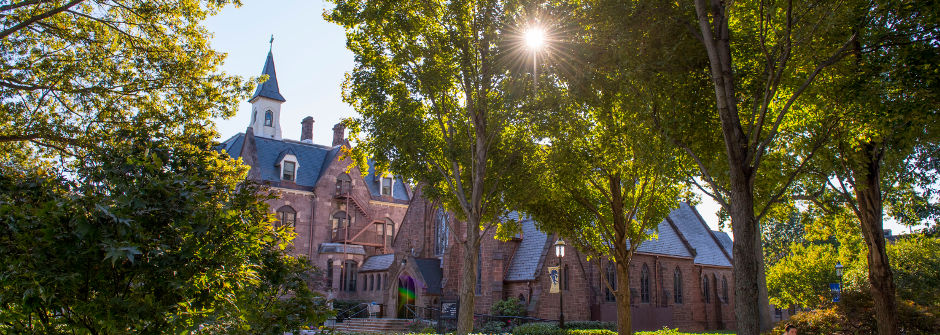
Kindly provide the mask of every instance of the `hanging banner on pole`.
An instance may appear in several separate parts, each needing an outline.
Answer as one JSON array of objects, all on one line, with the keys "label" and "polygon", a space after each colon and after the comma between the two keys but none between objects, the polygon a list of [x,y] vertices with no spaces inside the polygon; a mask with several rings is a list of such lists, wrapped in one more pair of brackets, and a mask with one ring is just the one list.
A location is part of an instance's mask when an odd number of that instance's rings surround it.
[{"label": "hanging banner on pole", "polygon": [[559,266],[553,267],[548,267],[548,272],[550,279],[551,284],[550,293],[560,293],[559,276]]}]

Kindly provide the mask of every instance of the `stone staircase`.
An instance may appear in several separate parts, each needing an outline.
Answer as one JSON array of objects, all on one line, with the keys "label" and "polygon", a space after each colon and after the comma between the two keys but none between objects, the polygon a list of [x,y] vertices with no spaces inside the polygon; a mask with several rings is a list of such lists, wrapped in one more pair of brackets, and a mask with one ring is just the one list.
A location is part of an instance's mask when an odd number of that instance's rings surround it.
[{"label": "stone staircase", "polygon": [[344,322],[335,324],[334,329],[336,332],[357,333],[402,333],[407,332],[407,325],[415,321],[411,319],[371,318],[364,318],[360,319],[346,319]]}]

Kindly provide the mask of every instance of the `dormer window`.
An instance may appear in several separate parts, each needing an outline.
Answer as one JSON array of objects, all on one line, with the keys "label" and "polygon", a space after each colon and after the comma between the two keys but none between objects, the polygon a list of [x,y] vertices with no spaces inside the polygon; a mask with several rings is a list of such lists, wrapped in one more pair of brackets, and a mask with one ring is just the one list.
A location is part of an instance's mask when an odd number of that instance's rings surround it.
[{"label": "dormer window", "polygon": [[286,181],[295,181],[296,163],[291,161],[284,161],[282,171],[282,179]]},{"label": "dormer window", "polygon": [[388,177],[383,177],[381,181],[381,195],[386,196],[391,196],[392,194],[392,186],[393,180],[391,176],[386,176]]},{"label": "dormer window", "polygon": [[273,126],[273,112],[269,110],[265,112],[264,121],[264,126],[268,126],[269,127]]}]

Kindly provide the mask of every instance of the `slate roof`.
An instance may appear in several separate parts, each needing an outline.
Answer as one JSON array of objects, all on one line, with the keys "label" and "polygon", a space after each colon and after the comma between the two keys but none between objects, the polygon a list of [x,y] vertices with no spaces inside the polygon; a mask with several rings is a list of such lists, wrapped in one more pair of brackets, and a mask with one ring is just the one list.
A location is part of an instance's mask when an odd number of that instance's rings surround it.
[{"label": "slate roof", "polygon": [[657,238],[643,242],[637,250],[637,252],[684,257],[692,257],[692,254],[682,241],[679,235],[666,220],[658,224],[658,234]]},{"label": "slate roof", "polygon": [[369,257],[365,260],[360,268],[359,272],[377,271],[381,271],[388,270],[394,260],[394,254],[384,254],[382,255],[377,255]]},{"label": "slate roof", "polygon": [[268,79],[257,87],[255,92],[249,101],[253,100],[257,97],[264,97],[283,102],[287,100],[279,93],[279,89],[276,74],[273,58],[273,53],[269,51],[262,73],[268,75]]},{"label": "slate roof", "polygon": [[[298,160],[295,182],[299,186],[314,187],[322,172],[333,161],[327,160],[334,148],[313,144],[289,140],[278,140],[255,136],[255,142],[261,179],[265,181],[280,182],[280,169],[277,165],[286,154],[293,154]],[[231,157],[237,158],[241,152],[245,134],[239,133],[221,145]]]},{"label": "slate roof", "polygon": [[[370,159],[368,162],[368,175],[364,178],[367,187],[372,195],[377,197],[381,196],[380,179],[376,177],[374,164]],[[409,199],[405,185],[401,179],[396,177],[394,184],[393,182],[392,198],[396,200],[402,200],[407,201]]]},{"label": "slate roof", "polygon": [[318,253],[344,253],[344,245],[346,250],[346,253],[364,255],[365,253],[364,247],[360,245],[347,244],[345,245],[341,243],[321,243],[318,249]]},{"label": "slate roof", "polygon": [[421,273],[427,287],[427,292],[430,294],[435,294],[439,295],[441,292],[441,282],[443,274],[441,266],[440,260],[435,258],[415,258],[416,266]]},{"label": "slate roof", "polygon": [[669,218],[675,225],[680,233],[689,243],[696,253],[694,263],[698,264],[731,267],[731,260],[726,255],[716,236],[712,232],[694,209],[686,203],[681,203],[679,208],[670,213]]},{"label": "slate roof", "polygon": [[733,261],[732,250],[733,243],[730,237],[726,232],[718,231],[711,231],[716,237],[719,241],[721,245],[726,251],[728,255]]},{"label": "slate roof", "polygon": [[[505,278],[506,281],[517,281],[534,280],[538,271],[538,266],[544,252],[548,238],[547,234],[537,229],[533,220],[525,217],[521,219],[522,236],[522,240],[515,252],[512,259]],[[519,215],[516,211],[509,214],[509,218],[519,220]]]}]

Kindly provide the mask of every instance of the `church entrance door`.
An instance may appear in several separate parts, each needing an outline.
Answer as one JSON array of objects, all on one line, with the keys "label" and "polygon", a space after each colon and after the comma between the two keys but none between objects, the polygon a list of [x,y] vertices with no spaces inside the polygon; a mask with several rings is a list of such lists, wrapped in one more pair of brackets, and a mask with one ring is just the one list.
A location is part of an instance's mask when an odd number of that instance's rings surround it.
[{"label": "church entrance door", "polygon": [[398,317],[407,319],[414,318],[415,300],[416,295],[415,288],[415,283],[414,279],[407,275],[399,278],[398,289],[398,294],[397,313]]}]

